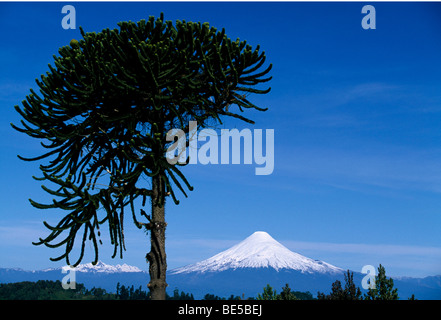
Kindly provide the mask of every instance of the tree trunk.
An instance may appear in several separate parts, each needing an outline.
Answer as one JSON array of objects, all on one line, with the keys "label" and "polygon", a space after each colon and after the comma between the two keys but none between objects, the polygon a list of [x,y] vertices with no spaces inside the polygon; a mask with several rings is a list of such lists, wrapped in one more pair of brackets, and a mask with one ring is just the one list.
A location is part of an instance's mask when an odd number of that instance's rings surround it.
[{"label": "tree trunk", "polygon": [[166,282],[166,271],[167,269],[165,247],[165,231],[166,227],[165,218],[165,190],[163,182],[159,175],[152,177],[152,216],[149,225],[150,225],[151,241],[151,251],[147,254],[146,258],[149,263],[149,267],[150,281],[148,285],[151,295],[151,300],[165,300],[167,283]]}]

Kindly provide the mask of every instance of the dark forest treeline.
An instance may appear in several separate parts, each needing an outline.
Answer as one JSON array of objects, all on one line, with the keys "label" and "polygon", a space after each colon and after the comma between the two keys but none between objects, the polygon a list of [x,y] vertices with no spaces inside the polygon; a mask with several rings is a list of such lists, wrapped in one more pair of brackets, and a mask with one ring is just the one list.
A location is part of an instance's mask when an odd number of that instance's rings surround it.
[{"label": "dark forest treeline", "polygon": [[36,282],[32,282],[28,281],[4,284],[0,284],[0,299],[3,300],[79,300],[110,299],[114,298],[112,294],[108,294],[104,289],[97,288],[92,288],[91,290],[87,290],[83,284],[77,283],[74,289],[67,290],[63,289],[61,281],[56,281],[40,280]]},{"label": "dark forest treeline", "polygon": [[[150,299],[150,293],[145,291],[140,287],[136,289],[132,285],[131,287],[117,284],[116,293],[111,293],[101,288],[86,289],[84,284],[76,283],[74,289],[63,289],[61,281],[40,280],[36,282],[27,281],[14,283],[0,284],[0,300],[146,300]],[[172,296],[167,295],[167,300],[194,300],[193,295],[184,293],[175,288]]]},{"label": "dark forest treeline", "polygon": [[[136,288],[117,284],[116,293],[108,293],[105,289],[99,288],[86,289],[83,283],[75,283],[75,289],[63,289],[61,281],[40,280],[36,282],[28,281],[4,284],[0,284],[0,300],[150,300],[150,292],[143,291],[142,287]],[[291,292],[287,284],[283,289],[280,298],[290,300],[309,300],[313,299],[312,294],[308,292]],[[180,291],[176,288],[171,296],[167,293],[166,300],[194,300],[193,294]],[[213,294],[207,293],[202,300],[255,300],[253,296],[248,298],[232,295],[227,298],[217,296]]]}]

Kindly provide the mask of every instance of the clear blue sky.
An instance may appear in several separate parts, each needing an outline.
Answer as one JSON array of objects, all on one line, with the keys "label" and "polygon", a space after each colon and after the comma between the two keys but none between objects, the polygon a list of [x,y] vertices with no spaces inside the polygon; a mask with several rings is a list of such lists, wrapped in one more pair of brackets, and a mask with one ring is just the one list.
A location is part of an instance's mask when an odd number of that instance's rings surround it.
[{"label": "clear blue sky", "polygon": [[[196,189],[177,206],[169,202],[166,213],[168,266],[172,268],[199,261],[227,248],[258,230],[266,231],[293,251],[359,272],[363,265],[383,263],[389,275],[423,276],[441,273],[441,3],[373,3],[376,9],[376,30],[364,30],[361,26],[363,3],[228,3],[75,3],[77,30],[63,30],[61,8],[68,3],[0,3],[0,163],[2,174],[0,189],[0,267],[44,268],[65,265],[50,262],[49,257],[58,255],[60,251],[30,244],[48,233],[42,224],[43,220],[55,222],[65,212],[43,211],[32,208],[26,199],[45,200],[50,198],[31,177],[39,174],[38,163],[24,163],[15,155],[32,156],[42,153],[38,142],[11,129],[9,122],[19,123],[19,116],[12,107],[20,103],[35,85],[35,79],[47,71],[59,47],[80,36],[79,27],[98,32],[123,20],[137,21],[164,12],[166,20],[206,21],[218,28],[225,27],[228,37],[245,39],[253,46],[260,44],[273,66],[270,94],[251,99],[258,105],[270,108],[266,113],[252,112],[248,115],[256,121],[254,128],[275,129],[275,167],[272,176],[255,176],[254,165],[195,165],[186,167],[184,172]],[[127,263],[146,270],[145,255],[149,249],[149,239],[127,219],[125,260],[110,259],[112,248],[105,240],[99,258],[108,264]],[[245,128],[243,124],[226,119],[225,128]],[[92,261],[89,254],[84,262]]]}]

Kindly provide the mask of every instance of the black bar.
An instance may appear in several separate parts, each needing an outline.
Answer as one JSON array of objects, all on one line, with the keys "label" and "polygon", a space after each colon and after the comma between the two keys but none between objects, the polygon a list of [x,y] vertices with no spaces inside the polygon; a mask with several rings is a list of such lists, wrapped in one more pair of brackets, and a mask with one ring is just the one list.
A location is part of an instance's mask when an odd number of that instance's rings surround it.
[{"label": "black bar", "polygon": [[119,315],[130,316],[154,319],[176,319],[180,320],[195,319],[227,320],[242,319],[298,319],[308,317],[317,318],[323,316],[334,316],[340,318],[346,318],[346,316],[359,317],[367,315],[374,315],[381,311],[386,311],[394,316],[401,315],[406,315],[417,310],[421,316],[425,314],[430,315],[432,311],[438,311],[441,306],[441,301],[424,301],[420,300],[412,301],[403,300],[393,301],[266,301],[205,301],[201,300],[191,301],[120,301],[116,300],[104,301],[89,301],[74,300],[52,301],[6,300],[0,302],[0,307],[3,314],[10,311],[15,315],[28,315],[33,317],[53,315],[82,317],[103,319],[107,317],[115,320]]}]

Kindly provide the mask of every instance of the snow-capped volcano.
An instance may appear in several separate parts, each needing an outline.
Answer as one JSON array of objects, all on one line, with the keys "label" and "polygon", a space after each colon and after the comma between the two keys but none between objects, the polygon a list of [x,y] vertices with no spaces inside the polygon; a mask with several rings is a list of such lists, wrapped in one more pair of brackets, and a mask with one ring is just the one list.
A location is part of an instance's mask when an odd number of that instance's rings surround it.
[{"label": "snow-capped volcano", "polygon": [[210,258],[194,264],[171,270],[169,274],[182,274],[194,272],[202,273],[224,271],[229,269],[233,270],[243,268],[272,268],[277,271],[284,269],[300,271],[303,273],[339,273],[344,272],[344,270],[322,261],[314,260],[291,251],[271,237],[268,233],[261,231],[257,231],[243,241],[232,247]]}]

